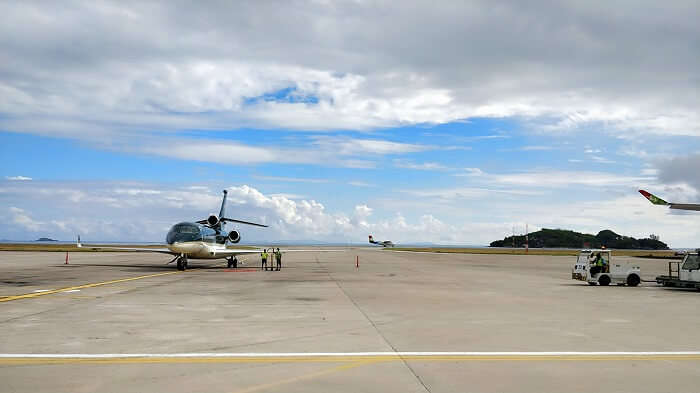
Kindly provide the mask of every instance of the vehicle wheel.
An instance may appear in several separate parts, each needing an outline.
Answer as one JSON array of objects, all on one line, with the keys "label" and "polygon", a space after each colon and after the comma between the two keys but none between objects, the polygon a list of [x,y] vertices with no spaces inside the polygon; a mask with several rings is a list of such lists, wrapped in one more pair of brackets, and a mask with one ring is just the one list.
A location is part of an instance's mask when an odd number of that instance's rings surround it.
[{"label": "vehicle wheel", "polygon": [[230,268],[232,267],[232,263],[229,259],[227,262],[227,267]]},{"label": "vehicle wheel", "polygon": [[606,275],[601,275],[603,276],[599,277],[598,282],[601,286],[608,286],[610,283],[610,278]]},{"label": "vehicle wheel", "polygon": [[178,258],[177,263],[177,269],[181,271],[184,271],[185,269],[182,258]]},{"label": "vehicle wheel", "polygon": [[235,258],[234,257],[232,264],[233,268],[237,268],[238,266],[238,260]]},{"label": "vehicle wheel", "polygon": [[635,274],[632,274],[628,276],[626,281],[627,285],[631,287],[635,287],[639,285],[641,280],[640,280],[639,276]]}]

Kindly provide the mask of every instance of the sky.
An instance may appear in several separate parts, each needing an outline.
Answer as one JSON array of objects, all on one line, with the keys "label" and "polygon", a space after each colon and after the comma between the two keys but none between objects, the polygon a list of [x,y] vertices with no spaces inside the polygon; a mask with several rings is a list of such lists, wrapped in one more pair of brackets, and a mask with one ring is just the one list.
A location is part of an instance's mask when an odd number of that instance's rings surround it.
[{"label": "sky", "polygon": [[80,234],[85,241],[162,242],[169,227],[177,222],[199,220],[218,210],[223,189],[229,190],[228,216],[270,225],[268,229],[241,227],[243,242],[308,241],[347,243],[366,242],[367,235],[394,242],[481,245],[528,229],[560,228],[592,233],[607,229],[636,238],[655,234],[674,248],[700,246],[700,213],[672,211],[649,204],[636,190],[644,188],[672,202],[700,202],[700,31],[698,2],[484,1],[459,2],[319,1],[278,2],[77,2],[7,1],[0,3],[0,192],[0,239],[31,240],[44,236],[68,241]]}]

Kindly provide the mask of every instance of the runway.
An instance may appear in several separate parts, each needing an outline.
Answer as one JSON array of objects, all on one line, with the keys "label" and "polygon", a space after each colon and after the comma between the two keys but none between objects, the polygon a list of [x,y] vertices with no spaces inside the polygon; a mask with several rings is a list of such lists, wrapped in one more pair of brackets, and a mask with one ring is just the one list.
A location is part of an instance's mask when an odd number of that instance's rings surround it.
[{"label": "runway", "polygon": [[[637,288],[616,287],[600,288],[569,280],[572,257],[414,254],[363,248],[337,253],[287,253],[282,272],[263,272],[252,258],[240,269],[227,269],[223,263],[198,265],[180,274],[160,255],[137,253],[71,254],[70,265],[63,265],[64,253],[0,252],[0,378],[10,391],[23,392],[125,391],[222,392],[284,391],[485,392],[638,391],[694,390],[700,377],[700,346],[696,345],[700,294],[694,291],[670,290],[647,284]],[[645,279],[664,272],[666,262],[639,259]]]}]

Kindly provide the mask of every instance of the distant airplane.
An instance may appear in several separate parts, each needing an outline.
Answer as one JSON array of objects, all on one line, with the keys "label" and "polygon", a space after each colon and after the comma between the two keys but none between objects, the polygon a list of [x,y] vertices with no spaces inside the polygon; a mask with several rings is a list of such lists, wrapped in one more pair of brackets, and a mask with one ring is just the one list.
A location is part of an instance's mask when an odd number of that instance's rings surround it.
[{"label": "distant airplane", "polygon": [[[118,250],[153,252],[168,254],[176,256],[169,263],[177,261],[177,270],[185,270],[188,265],[188,259],[217,259],[224,258],[228,260],[228,267],[238,267],[238,261],[236,256],[246,254],[259,254],[264,250],[256,249],[232,249],[226,248],[226,242],[237,243],[242,239],[240,233],[236,230],[226,232],[223,228],[226,222],[236,223],[261,227],[268,227],[266,225],[234,219],[224,217],[227,192],[225,189],[219,215],[211,214],[207,219],[194,222],[181,222],[171,227],[166,237],[167,248],[137,248],[85,246],[92,248]],[[83,247],[78,236],[77,247]],[[310,251],[308,250],[289,250],[293,251]],[[325,251],[336,251],[334,250],[321,250]]]},{"label": "distant airplane", "polygon": [[394,243],[393,242],[388,240],[386,241],[376,241],[374,240],[372,235],[369,235],[369,243],[377,245],[381,245],[384,247],[394,247]]},{"label": "distant airplane", "polygon": [[667,206],[671,209],[687,210],[700,211],[700,204],[688,204],[674,203],[670,203],[644,190],[639,190],[639,192],[653,204],[656,205],[660,205]]}]

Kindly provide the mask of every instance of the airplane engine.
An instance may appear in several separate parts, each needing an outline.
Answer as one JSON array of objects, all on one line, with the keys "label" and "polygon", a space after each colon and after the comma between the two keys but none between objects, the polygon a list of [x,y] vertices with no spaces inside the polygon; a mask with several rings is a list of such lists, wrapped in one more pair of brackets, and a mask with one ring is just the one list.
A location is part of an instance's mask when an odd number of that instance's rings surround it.
[{"label": "airplane engine", "polygon": [[218,217],[216,215],[212,214],[207,219],[207,224],[212,227],[216,226],[219,222],[220,221]]},{"label": "airplane engine", "polygon": [[237,231],[233,230],[228,233],[228,240],[233,243],[238,243],[241,239],[240,233]]}]

